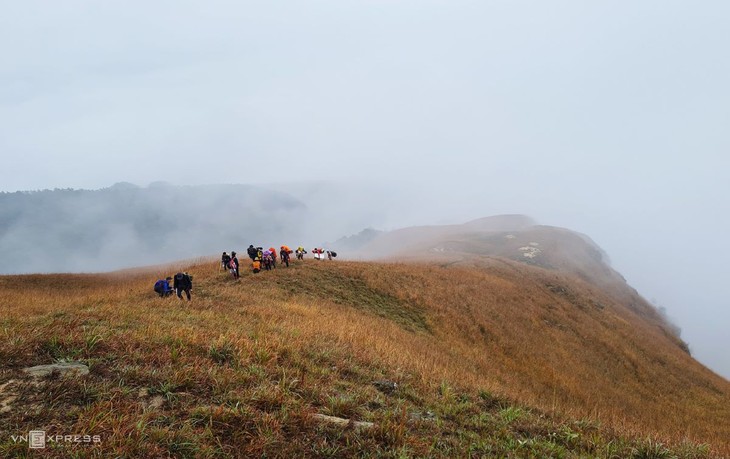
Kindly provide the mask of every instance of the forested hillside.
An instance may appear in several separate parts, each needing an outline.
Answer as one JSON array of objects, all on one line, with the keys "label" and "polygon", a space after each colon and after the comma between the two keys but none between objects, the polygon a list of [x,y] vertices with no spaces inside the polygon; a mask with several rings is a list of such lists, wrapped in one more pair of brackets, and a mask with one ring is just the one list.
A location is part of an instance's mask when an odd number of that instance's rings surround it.
[{"label": "forested hillside", "polygon": [[290,223],[304,215],[305,205],[289,195],[246,185],[175,186],[159,183],[142,188],[125,182],[100,190],[47,190],[30,192],[0,193],[0,273],[47,272],[84,272],[103,271],[194,257],[247,246],[260,238],[282,235],[296,235],[298,228]]}]

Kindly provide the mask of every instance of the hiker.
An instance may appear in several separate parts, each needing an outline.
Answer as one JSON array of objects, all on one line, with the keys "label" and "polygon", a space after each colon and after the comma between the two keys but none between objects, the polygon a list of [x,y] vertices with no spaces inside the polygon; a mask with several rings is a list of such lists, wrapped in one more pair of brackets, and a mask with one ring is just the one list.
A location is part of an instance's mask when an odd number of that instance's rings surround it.
[{"label": "hiker", "polygon": [[238,279],[240,277],[239,270],[239,261],[238,259],[235,251],[232,251],[228,266],[232,275],[234,279]]},{"label": "hiker", "polygon": [[271,247],[269,250],[271,254],[272,260],[272,267],[275,268],[276,266],[277,257],[277,253],[275,248]]},{"label": "hiker", "polygon": [[183,290],[186,294],[188,302],[191,300],[192,282],[192,277],[186,272],[178,272],[174,278],[174,288],[178,297],[178,298],[182,299],[182,294]]},{"label": "hiker", "polygon": [[275,248],[271,247],[270,246],[269,251],[271,255],[272,263],[271,261],[272,268],[275,268],[276,267],[277,259],[277,252]]},{"label": "hiker", "polygon": [[267,250],[263,252],[262,259],[264,269],[269,270],[273,269],[272,268],[272,262],[271,251]]},{"label": "hiker", "polygon": [[258,251],[257,250],[253,245],[250,245],[248,249],[247,248],[247,253],[250,259],[253,261],[256,259]]},{"label": "hiker", "polygon": [[332,254],[331,251],[327,250],[326,252],[328,259],[329,260],[331,261],[333,257],[332,258]]},{"label": "hiker", "polygon": [[285,264],[288,268],[289,266],[290,254],[293,252],[288,248],[289,247],[284,245],[280,247],[280,251],[281,263],[283,265]]},{"label": "hiker", "polygon": [[309,253],[301,246],[299,246],[296,250],[296,258],[299,260],[303,260],[304,258],[304,254]]},{"label": "hiker", "polygon": [[221,258],[221,266],[224,271],[228,268],[231,258],[228,254],[224,251]]},{"label": "hiker", "polygon": [[163,280],[161,279],[156,281],[154,285],[154,291],[161,297],[165,297],[171,295],[173,291],[168,282],[173,278],[168,276]]}]

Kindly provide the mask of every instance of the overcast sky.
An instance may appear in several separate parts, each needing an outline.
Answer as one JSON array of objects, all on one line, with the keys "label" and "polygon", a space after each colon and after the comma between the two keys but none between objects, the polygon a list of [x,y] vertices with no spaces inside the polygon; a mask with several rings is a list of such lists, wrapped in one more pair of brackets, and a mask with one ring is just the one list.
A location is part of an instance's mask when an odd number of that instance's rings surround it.
[{"label": "overcast sky", "polygon": [[327,178],[345,183],[367,183],[392,191],[392,200],[381,202],[388,226],[457,222],[499,213],[525,213],[544,223],[587,233],[610,254],[615,267],[647,298],[668,309],[698,359],[730,378],[730,303],[726,289],[730,251],[729,181],[730,61],[730,2],[724,1],[432,1],[362,0],[248,2],[138,1],[0,1],[0,191],[52,188],[101,188],[123,180],[143,185],[160,179],[179,184],[276,182]]}]

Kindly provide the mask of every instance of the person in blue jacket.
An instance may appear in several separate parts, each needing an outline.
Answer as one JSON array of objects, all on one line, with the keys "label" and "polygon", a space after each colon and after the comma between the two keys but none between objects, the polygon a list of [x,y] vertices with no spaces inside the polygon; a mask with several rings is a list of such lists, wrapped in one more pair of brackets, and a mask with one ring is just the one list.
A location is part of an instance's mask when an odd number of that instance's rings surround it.
[{"label": "person in blue jacket", "polygon": [[168,277],[163,280],[161,279],[156,282],[154,286],[154,291],[161,297],[165,297],[171,295],[173,292],[169,282],[172,280],[172,277]]}]

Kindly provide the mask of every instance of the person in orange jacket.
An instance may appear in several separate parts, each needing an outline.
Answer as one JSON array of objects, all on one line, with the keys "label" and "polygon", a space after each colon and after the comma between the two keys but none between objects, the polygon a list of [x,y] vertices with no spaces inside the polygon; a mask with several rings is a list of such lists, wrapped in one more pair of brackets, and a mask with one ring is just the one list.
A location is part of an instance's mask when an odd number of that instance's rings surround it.
[{"label": "person in orange jacket", "polygon": [[271,253],[272,261],[273,259],[272,267],[275,267],[276,265],[277,257],[277,253],[275,248],[272,247],[268,249]]}]

